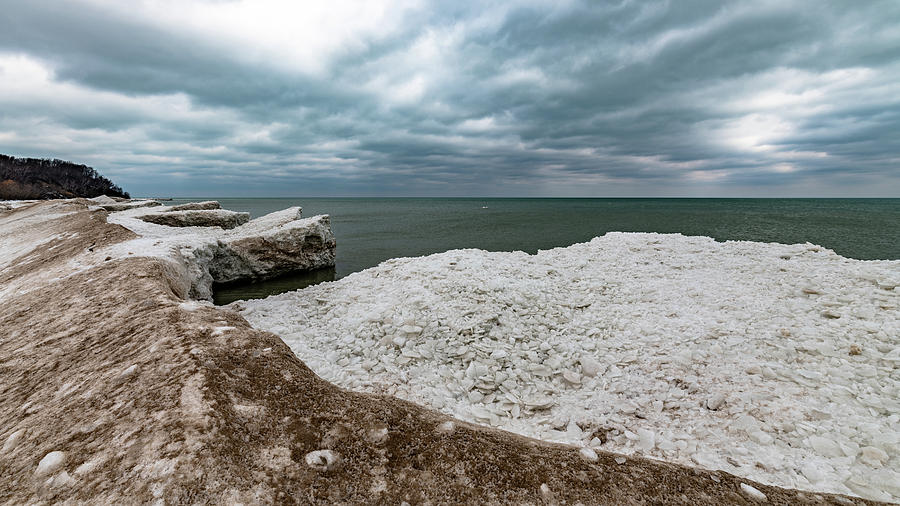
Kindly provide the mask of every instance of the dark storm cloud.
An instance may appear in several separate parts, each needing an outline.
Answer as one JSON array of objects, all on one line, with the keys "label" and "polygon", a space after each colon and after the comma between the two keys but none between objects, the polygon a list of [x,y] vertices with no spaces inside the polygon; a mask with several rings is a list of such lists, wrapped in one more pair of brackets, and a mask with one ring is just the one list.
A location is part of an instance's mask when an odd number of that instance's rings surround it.
[{"label": "dark storm cloud", "polygon": [[0,34],[0,151],[24,155],[57,156],[91,163],[135,193],[208,194],[293,194],[718,195],[806,194],[889,195],[900,193],[900,98],[900,5],[896,2],[574,2],[552,6],[539,2],[469,5],[385,6],[390,17],[349,34],[338,22],[307,38],[291,39],[291,19],[271,29],[243,30],[242,21],[223,26],[188,19],[199,11],[211,15],[241,5],[236,2],[170,4],[184,11],[184,20],[152,3],[135,3],[134,14],[98,0],[81,2],[14,2],[3,7],[6,27]]}]

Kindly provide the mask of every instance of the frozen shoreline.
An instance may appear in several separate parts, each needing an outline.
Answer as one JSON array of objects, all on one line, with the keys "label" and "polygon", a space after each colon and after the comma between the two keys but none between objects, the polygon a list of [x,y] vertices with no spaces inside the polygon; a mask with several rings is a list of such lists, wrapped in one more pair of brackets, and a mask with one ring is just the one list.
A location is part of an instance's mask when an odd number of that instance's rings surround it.
[{"label": "frozen shoreline", "polygon": [[535,437],[717,469],[776,485],[889,500],[900,498],[900,375],[900,309],[900,261],[861,261],[846,259],[818,246],[714,241],[708,238],[673,235],[612,233],[587,243],[528,254],[458,250],[426,257],[395,259],[337,281],[262,300],[234,304],[255,327],[277,333],[307,365],[326,380],[357,391],[389,393],[467,420]]},{"label": "frozen shoreline", "polygon": [[[861,499],[775,487],[727,473],[632,456],[544,442],[469,423],[390,396],[351,392],[337,387],[314,374],[277,335],[255,329],[239,314],[190,297],[191,290],[205,278],[202,252],[222,238],[221,232],[193,227],[164,227],[129,218],[131,210],[108,214],[89,200],[38,202],[0,213],[0,333],[0,492],[0,503],[69,502],[105,503],[204,500],[219,503],[274,503],[295,500],[317,504],[382,502],[386,503],[623,504],[670,503],[701,505],[739,504],[751,499],[780,504],[870,504]],[[289,210],[250,225],[251,236],[264,236],[295,213]],[[430,329],[401,328],[407,342]]]}]

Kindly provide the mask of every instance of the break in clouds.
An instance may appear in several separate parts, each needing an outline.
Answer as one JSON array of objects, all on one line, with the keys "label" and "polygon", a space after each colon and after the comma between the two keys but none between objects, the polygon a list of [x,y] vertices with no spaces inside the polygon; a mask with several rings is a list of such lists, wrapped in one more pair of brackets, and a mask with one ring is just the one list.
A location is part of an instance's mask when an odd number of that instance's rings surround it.
[{"label": "break in clouds", "polygon": [[0,152],[20,156],[57,157],[91,165],[135,195],[497,195],[622,196],[641,195],[758,196],[897,196],[900,190],[900,4],[894,0],[864,2],[780,1],[450,2],[403,1],[335,2],[216,1],[4,0],[0,38]]}]

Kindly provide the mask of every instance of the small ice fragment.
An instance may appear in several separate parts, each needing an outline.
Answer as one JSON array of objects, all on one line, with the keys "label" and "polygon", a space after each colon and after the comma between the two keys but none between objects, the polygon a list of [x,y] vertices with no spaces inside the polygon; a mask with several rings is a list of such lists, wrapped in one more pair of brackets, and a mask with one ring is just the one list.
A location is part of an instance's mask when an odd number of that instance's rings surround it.
[{"label": "small ice fragment", "polygon": [[192,312],[200,308],[203,304],[198,301],[186,301],[179,304],[180,308],[185,311]]},{"label": "small ice fragment", "polygon": [[417,335],[421,333],[423,329],[421,327],[413,325],[404,325],[399,329],[403,332],[410,335]]},{"label": "small ice fragment", "polygon": [[582,372],[585,376],[590,377],[594,377],[600,372],[601,366],[598,362],[588,357],[583,357],[580,361],[582,368]]},{"label": "small ice fragment", "polygon": [[666,439],[660,439],[657,443],[657,447],[662,450],[667,451],[671,451],[675,449],[675,444],[672,442]]},{"label": "small ice fragment", "polygon": [[119,379],[123,380],[128,378],[134,374],[137,370],[137,364],[133,364],[127,368],[119,374]]},{"label": "small ice fragment", "polygon": [[878,448],[870,446],[861,448],[861,456],[859,457],[859,461],[874,468],[880,468],[888,460],[889,456],[882,450]]},{"label": "small ice fragment", "polygon": [[84,475],[91,472],[97,467],[98,463],[95,459],[84,463],[80,465],[75,469],[74,474],[78,476]]},{"label": "small ice fragment", "polygon": [[750,433],[749,435],[750,439],[762,445],[767,445],[773,442],[774,438],[770,435],[763,431],[759,430]]},{"label": "small ice fragment", "polygon": [[436,430],[441,433],[452,433],[455,429],[455,422],[448,420],[438,425]]},{"label": "small ice fragment", "polygon": [[766,495],[762,492],[755,488],[745,483],[741,483],[740,487],[743,492],[750,497],[757,500],[762,501],[766,501],[767,499]]},{"label": "small ice fragment", "polygon": [[0,453],[6,453],[10,451],[18,444],[22,437],[24,433],[24,429],[19,429],[11,434],[7,439],[3,446],[1,450],[0,448]]},{"label": "small ice fragment", "polygon": [[550,419],[550,424],[553,428],[562,430],[564,428],[568,425],[570,418],[566,413],[558,413]]},{"label": "small ice fragment", "polygon": [[542,483],[539,488],[541,496],[546,499],[549,500],[551,497],[551,492],[549,487],[546,483]]},{"label": "small ice fragment", "polygon": [[66,457],[65,453],[61,451],[52,451],[44,456],[39,463],[35,471],[35,476],[43,476],[54,473],[64,465]]},{"label": "small ice fragment", "polygon": [[812,463],[808,462],[803,465],[800,470],[803,475],[812,483],[816,483],[823,480],[825,476],[824,472],[818,467]]},{"label": "small ice fragment", "polygon": [[583,432],[574,420],[570,420],[566,428],[566,433],[567,437],[573,440],[578,440],[582,438]]},{"label": "small ice fragment", "polygon": [[562,373],[563,378],[569,383],[575,385],[581,384],[581,377],[578,373],[571,371],[567,370]]},{"label": "small ice fragment", "polygon": [[368,437],[370,441],[376,444],[382,444],[387,441],[389,432],[387,427],[376,427],[368,431]]},{"label": "small ice fragment", "polygon": [[839,457],[843,456],[843,452],[837,443],[830,439],[823,437],[814,435],[809,437],[809,445],[819,454],[826,457]]},{"label": "small ice fragment", "polygon": [[628,460],[624,457],[621,457],[621,456],[615,458],[615,462],[618,464],[623,464]]},{"label": "small ice fragment", "polygon": [[585,461],[593,462],[598,460],[598,456],[596,452],[592,449],[588,447],[584,447],[579,450],[580,455]]},{"label": "small ice fragment", "polygon": [[724,404],[726,397],[724,393],[717,393],[710,397],[706,402],[706,407],[711,410],[717,410]]},{"label": "small ice fragment", "polygon": [[534,410],[538,410],[549,409],[554,405],[555,401],[554,399],[548,396],[537,396],[525,400],[524,403],[527,408]]},{"label": "small ice fragment", "polygon": [[747,414],[742,415],[736,420],[731,424],[731,427],[737,430],[743,430],[749,433],[758,430],[759,425],[759,421],[751,415]]},{"label": "small ice fragment", "polygon": [[326,472],[335,468],[341,459],[337,453],[327,449],[323,450],[318,450],[307,453],[305,459],[307,465],[320,472]]},{"label": "small ice fragment", "polygon": [[638,429],[639,445],[640,448],[645,451],[651,451],[655,446],[655,435],[652,431],[645,429]]},{"label": "small ice fragment", "polygon": [[48,488],[55,488],[70,485],[73,481],[70,475],[65,471],[63,471],[52,477],[47,479],[45,483]]}]

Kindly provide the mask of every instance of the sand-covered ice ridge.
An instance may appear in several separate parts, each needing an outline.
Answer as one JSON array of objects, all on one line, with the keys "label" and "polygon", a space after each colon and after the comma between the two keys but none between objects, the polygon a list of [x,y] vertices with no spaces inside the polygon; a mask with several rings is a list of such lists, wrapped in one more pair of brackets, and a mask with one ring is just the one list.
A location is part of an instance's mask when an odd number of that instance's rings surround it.
[{"label": "sand-covered ice ridge", "polygon": [[900,499],[900,343],[900,261],[860,261],[847,259],[819,246],[715,241],[709,238],[672,235],[611,233],[587,243],[537,253],[458,250],[424,257],[395,259],[337,281],[257,301],[242,301],[235,305],[254,326],[279,334],[302,360],[323,378],[352,390],[389,393],[464,419],[539,438],[718,469],[771,484],[885,500]]}]

